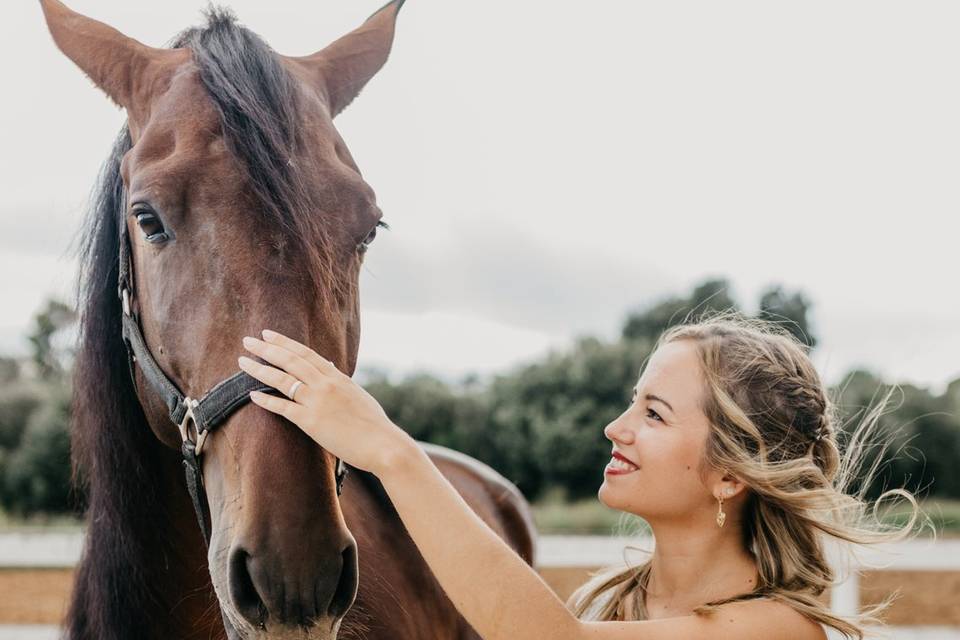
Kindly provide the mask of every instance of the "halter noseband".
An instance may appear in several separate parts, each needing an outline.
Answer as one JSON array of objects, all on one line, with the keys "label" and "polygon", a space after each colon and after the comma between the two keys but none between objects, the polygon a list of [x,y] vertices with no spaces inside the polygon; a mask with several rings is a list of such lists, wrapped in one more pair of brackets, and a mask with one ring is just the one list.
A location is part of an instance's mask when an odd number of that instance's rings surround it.
[{"label": "halter noseband", "polygon": [[[241,371],[215,385],[199,400],[185,396],[163,372],[150,352],[143,337],[138,318],[131,312],[131,301],[134,290],[130,266],[130,250],[126,222],[126,192],[124,189],[124,205],[120,222],[121,229],[118,292],[122,305],[122,336],[127,351],[129,371],[135,388],[134,362],[138,362],[143,375],[154,390],[165,402],[172,422],[178,427],[182,440],[181,450],[187,485],[205,541],[209,545],[211,530],[205,513],[210,510],[203,484],[200,458],[204,444],[209,434],[224,422],[236,410],[250,400],[249,393],[254,390],[276,394],[277,390]],[[336,458],[336,492],[339,497],[348,470],[342,459]]]}]

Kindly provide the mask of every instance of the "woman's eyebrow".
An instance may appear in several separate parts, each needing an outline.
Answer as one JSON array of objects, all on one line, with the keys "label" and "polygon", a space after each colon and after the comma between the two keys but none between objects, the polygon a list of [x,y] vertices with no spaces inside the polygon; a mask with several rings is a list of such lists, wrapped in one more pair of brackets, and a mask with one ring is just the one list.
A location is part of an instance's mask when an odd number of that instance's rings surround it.
[{"label": "woman's eyebrow", "polygon": [[[671,405],[667,401],[660,397],[653,394],[648,393],[645,395],[645,399],[651,401],[658,401],[665,405],[671,412],[675,414],[675,411]],[[632,388],[635,395],[637,392],[637,388],[636,387]]]}]

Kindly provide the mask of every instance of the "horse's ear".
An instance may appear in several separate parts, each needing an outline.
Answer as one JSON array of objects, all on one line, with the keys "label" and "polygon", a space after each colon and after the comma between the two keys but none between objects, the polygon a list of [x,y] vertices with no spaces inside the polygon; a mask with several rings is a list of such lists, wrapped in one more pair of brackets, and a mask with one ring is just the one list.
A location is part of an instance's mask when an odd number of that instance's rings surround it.
[{"label": "horse's ear", "polygon": [[288,58],[304,67],[326,99],[332,118],[340,113],[359,93],[366,84],[386,62],[393,42],[396,17],[405,0],[393,0],[368,18],[361,26],[312,55]]},{"label": "horse's ear", "polygon": [[168,70],[176,63],[185,58],[186,50],[152,48],[126,36],[108,25],[74,12],[58,0],[40,0],[47,24],[55,43],[62,52],[84,71],[86,75],[118,105],[126,109],[131,116],[138,112],[142,115],[148,105],[158,72],[164,69]]}]

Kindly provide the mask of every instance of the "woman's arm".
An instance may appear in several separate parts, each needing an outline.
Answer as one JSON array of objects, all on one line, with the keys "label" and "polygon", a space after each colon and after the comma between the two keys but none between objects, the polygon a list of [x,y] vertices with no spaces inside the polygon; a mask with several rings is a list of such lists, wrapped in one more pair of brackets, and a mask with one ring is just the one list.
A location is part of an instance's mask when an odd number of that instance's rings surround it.
[{"label": "woman's arm", "polygon": [[276,368],[241,357],[239,366],[250,375],[284,392],[298,379],[304,383],[291,400],[255,392],[250,395],[253,402],[292,421],[325,448],[351,465],[377,474],[411,536],[447,595],[466,619],[485,640],[575,640],[579,622],[538,575],[476,515],[413,439],[389,419],[374,398],[329,362],[304,345],[282,335],[264,331],[265,341],[245,337],[244,346]]},{"label": "woman's arm", "polygon": [[486,640],[542,640],[546,638],[561,640],[577,638],[578,621],[536,572],[527,565],[468,505],[417,444],[407,436],[404,443],[391,453],[378,475],[410,534],[446,593],[471,625]]},{"label": "woman's arm", "polygon": [[264,331],[266,341],[244,338],[244,346],[273,366],[264,365],[247,358],[239,358],[240,368],[259,380],[280,390],[289,390],[297,379],[303,382],[293,401],[253,391],[250,398],[257,404],[292,421],[319,444],[348,463],[378,476],[416,545],[452,602],[484,640],[705,640],[820,640],[823,636],[820,627],[786,605],[765,601],[731,603],[710,617],[690,616],[639,622],[582,622],[576,619],[538,575],[477,516],[411,437],[389,420],[376,400],[328,361],[304,345],[282,335]]},{"label": "woman's arm", "polygon": [[477,516],[419,446],[407,436],[405,444],[391,451],[378,475],[409,532],[446,593],[471,625],[486,640],[680,640],[821,640],[824,636],[820,627],[786,605],[770,601],[732,603],[722,607],[712,616],[683,616],[650,621],[608,622],[578,621],[542,579],[498,536]]}]

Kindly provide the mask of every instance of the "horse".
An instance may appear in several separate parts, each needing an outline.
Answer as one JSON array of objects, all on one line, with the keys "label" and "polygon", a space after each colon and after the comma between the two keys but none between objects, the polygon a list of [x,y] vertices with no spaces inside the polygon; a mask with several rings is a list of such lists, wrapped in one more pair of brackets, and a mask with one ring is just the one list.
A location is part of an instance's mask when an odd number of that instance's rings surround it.
[{"label": "horse", "polygon": [[[80,233],[77,299],[80,321],[73,382],[72,439],[73,482],[85,495],[86,535],[65,619],[65,636],[72,640],[126,638],[280,638],[405,640],[478,638],[438,585],[375,476],[354,469],[345,479],[337,460],[290,423],[243,400],[252,379],[236,372],[242,337],[268,327],[306,343],[351,376],[355,372],[360,334],[358,284],[362,260],[383,222],[375,197],[332,122],[387,61],[402,0],[389,2],[357,28],[310,56],[279,55],[224,8],[208,7],[205,26],[188,28],[162,49],[148,46],[55,0],[40,0],[53,42],[128,116],[102,168]],[[424,445],[434,462],[482,519],[531,565],[534,559],[535,533],[528,504],[513,484],[479,461],[442,448]],[[241,391],[228,398],[220,393],[217,431],[194,399],[225,387]]]}]

